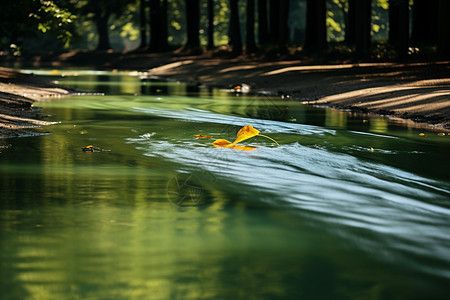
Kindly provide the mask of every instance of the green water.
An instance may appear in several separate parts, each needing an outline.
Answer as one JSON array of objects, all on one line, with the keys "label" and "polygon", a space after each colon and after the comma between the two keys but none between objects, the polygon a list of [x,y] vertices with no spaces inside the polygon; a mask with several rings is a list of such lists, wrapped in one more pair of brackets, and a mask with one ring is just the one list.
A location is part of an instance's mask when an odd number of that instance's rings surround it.
[{"label": "green water", "polygon": [[[216,90],[198,89],[174,82],[158,83],[121,73],[72,72],[63,77],[55,77],[61,84],[105,95],[84,95],[38,103],[49,121],[61,122],[38,130],[39,136],[0,140],[0,260],[0,299],[446,299],[450,277],[450,136],[401,127],[384,119],[322,109],[263,95],[237,96]],[[247,123],[278,141],[280,146],[257,136],[241,144],[258,147],[252,151],[216,148],[211,145],[216,137],[233,141],[237,131]],[[82,152],[87,145],[97,146],[98,152]],[[212,135],[214,139],[196,139],[195,134]]]}]

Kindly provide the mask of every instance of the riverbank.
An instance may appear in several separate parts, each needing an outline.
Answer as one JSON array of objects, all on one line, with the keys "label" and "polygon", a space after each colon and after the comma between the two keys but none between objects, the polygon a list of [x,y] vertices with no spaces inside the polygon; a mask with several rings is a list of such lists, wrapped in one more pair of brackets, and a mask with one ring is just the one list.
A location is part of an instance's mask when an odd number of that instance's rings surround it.
[{"label": "riverbank", "polygon": [[247,83],[253,92],[264,91],[281,95],[289,95],[293,98],[306,104],[326,106],[363,113],[371,113],[395,118],[406,126],[450,131],[450,61],[397,63],[391,62],[358,63],[347,61],[321,63],[316,61],[285,59],[270,59],[241,57],[237,58],[223,58],[206,54],[198,56],[185,56],[174,53],[154,54],[134,52],[129,53],[116,51],[94,52],[73,51],[66,53],[29,57],[26,62],[33,66],[60,68],[67,67],[128,70],[138,70],[145,75],[186,82],[192,84],[223,88]]},{"label": "riverbank", "polygon": [[26,129],[35,128],[42,126],[51,124],[51,123],[40,120],[41,114],[40,109],[33,107],[33,102],[57,97],[61,97],[69,94],[68,90],[56,86],[46,81],[34,76],[25,74],[8,69],[0,67],[0,138],[17,137],[22,136],[33,135],[33,132],[26,131]]},{"label": "riverbank", "polygon": [[147,72],[151,76],[157,76],[195,83],[222,87],[244,83],[249,84],[254,91],[267,91],[281,95],[289,95],[293,98],[306,104],[325,106],[365,113],[372,113],[402,120],[406,126],[436,129],[450,129],[450,63],[446,62],[401,64],[397,63],[370,63],[323,65],[304,65],[299,61],[282,61],[272,62],[212,59],[206,60],[197,60],[188,59],[162,65]]}]

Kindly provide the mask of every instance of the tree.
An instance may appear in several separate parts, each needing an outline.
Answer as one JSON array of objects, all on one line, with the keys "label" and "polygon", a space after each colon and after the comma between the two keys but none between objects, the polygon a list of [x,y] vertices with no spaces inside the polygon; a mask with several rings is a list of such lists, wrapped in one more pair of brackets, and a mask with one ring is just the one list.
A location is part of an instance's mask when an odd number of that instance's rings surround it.
[{"label": "tree", "polygon": [[307,0],[306,30],[306,36],[305,43],[304,47],[307,52],[320,52],[326,49],[326,5],[325,0]]},{"label": "tree", "polygon": [[199,0],[186,0],[186,21],[187,41],[184,46],[184,50],[197,51],[200,49],[200,41],[199,37],[200,25],[200,15]]},{"label": "tree", "polygon": [[409,5],[408,0],[389,0],[389,43],[395,46],[400,57],[406,56],[408,52],[409,38]]},{"label": "tree", "polygon": [[168,47],[168,40],[167,17],[167,0],[150,0],[150,41],[148,50],[151,52],[161,52],[165,51]]},{"label": "tree", "polygon": [[231,48],[232,55],[239,56],[242,52],[242,42],[241,38],[240,27],[238,7],[238,0],[230,0],[230,11],[229,34],[229,45]]},{"label": "tree", "polygon": [[73,37],[73,21],[76,17],[69,9],[63,8],[51,1],[17,0],[2,0],[0,3],[0,49],[11,51],[15,54],[20,54],[20,48],[25,38],[32,38],[36,36],[40,33],[49,33],[53,34],[67,46]]},{"label": "tree", "polygon": [[215,45],[214,47],[214,0],[208,0],[207,6],[208,8],[208,30],[207,34],[208,36],[208,40],[207,49],[210,50],[214,49]]},{"label": "tree", "polygon": [[411,42],[416,45],[430,45],[435,44],[437,40],[438,26],[439,21],[438,10],[439,0],[415,0],[413,6],[412,29],[411,38]]},{"label": "tree", "polygon": [[355,13],[356,15],[356,10],[355,5],[357,0],[348,0],[348,11],[346,21],[345,37],[345,41],[348,46],[353,46],[355,45],[356,35],[356,28],[355,24],[356,18]]},{"label": "tree", "polygon": [[355,5],[354,21],[355,23],[355,37],[356,55],[360,58],[366,57],[369,55],[371,42],[371,0],[356,0],[354,5]]},{"label": "tree", "polygon": [[139,0],[140,14],[140,36],[141,40],[139,48],[141,49],[145,49],[148,45],[147,40],[147,20],[146,15],[147,1],[145,0]]},{"label": "tree", "polygon": [[267,8],[267,0],[258,0],[258,40],[260,45],[265,45],[268,43],[269,39],[268,29]]},{"label": "tree", "polygon": [[438,54],[443,57],[448,58],[450,57],[450,38],[449,40],[450,32],[450,22],[449,18],[450,10],[450,1],[446,0],[439,0],[439,20],[438,43]]},{"label": "tree", "polygon": [[278,44],[279,40],[279,27],[280,23],[279,16],[280,5],[279,3],[283,1],[273,0],[269,0],[269,21],[270,19],[269,25],[269,29],[270,41],[275,44]]},{"label": "tree", "polygon": [[112,16],[120,16],[125,9],[125,8],[130,2],[126,0],[86,0],[84,1],[78,1],[77,3],[80,13],[91,18],[96,26],[97,31],[98,35],[98,42],[96,50],[106,50],[111,49],[111,45],[109,39],[109,21]]},{"label": "tree", "polygon": [[253,0],[247,0],[247,7],[246,34],[246,53],[249,54],[256,52],[257,49],[255,39],[255,1]]},{"label": "tree", "polygon": [[289,40],[289,27],[288,23],[289,15],[289,1],[280,1],[279,4],[280,5],[279,12],[279,23],[278,30],[279,28],[278,36],[279,34],[278,45],[279,51],[283,53],[287,51],[287,48]]}]

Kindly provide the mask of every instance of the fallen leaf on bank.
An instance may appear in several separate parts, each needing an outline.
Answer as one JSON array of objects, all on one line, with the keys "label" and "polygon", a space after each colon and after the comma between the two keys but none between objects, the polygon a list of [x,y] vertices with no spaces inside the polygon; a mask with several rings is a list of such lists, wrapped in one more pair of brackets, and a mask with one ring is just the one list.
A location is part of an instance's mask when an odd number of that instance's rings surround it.
[{"label": "fallen leaf on bank", "polygon": [[204,135],[198,134],[194,136],[197,138],[211,138],[214,136]]}]

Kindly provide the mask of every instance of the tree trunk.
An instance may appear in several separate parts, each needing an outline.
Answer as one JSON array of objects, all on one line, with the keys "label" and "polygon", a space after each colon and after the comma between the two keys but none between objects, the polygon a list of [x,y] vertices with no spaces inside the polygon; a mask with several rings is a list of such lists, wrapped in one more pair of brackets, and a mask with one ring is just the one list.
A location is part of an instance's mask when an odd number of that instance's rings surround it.
[{"label": "tree trunk", "polygon": [[258,0],[258,41],[260,45],[265,45],[269,42],[268,37],[268,29],[267,8],[267,1],[265,0]]},{"label": "tree trunk", "polygon": [[356,55],[360,58],[368,57],[370,53],[371,37],[371,0],[355,0],[355,37]]},{"label": "tree trunk", "polygon": [[199,0],[186,0],[186,9],[187,41],[184,47],[187,50],[195,50],[200,49],[200,41],[199,37],[200,23],[200,15]]},{"label": "tree trunk", "polygon": [[270,10],[269,9],[270,21],[269,26],[270,42],[274,43],[274,44],[278,45],[279,41],[279,27],[280,23],[279,18],[280,2],[278,1],[288,1],[286,0],[269,0],[269,4]]},{"label": "tree trunk", "polygon": [[208,0],[208,34],[207,32],[208,40],[207,49],[210,50],[214,49],[215,48],[214,43],[214,0]]},{"label": "tree trunk", "polygon": [[141,40],[139,48],[142,49],[146,48],[148,44],[147,41],[147,26],[146,9],[147,5],[146,0],[140,0],[140,36]]},{"label": "tree trunk", "polygon": [[166,51],[168,48],[168,15],[167,17],[168,11],[168,0],[162,0],[161,9],[161,26],[160,24],[161,29],[160,44],[159,50],[162,51]]},{"label": "tree trunk", "polygon": [[279,33],[279,39],[278,44],[279,48],[279,52],[283,53],[287,52],[289,40],[289,27],[288,23],[289,15],[289,1],[280,1],[279,3],[280,7],[279,12],[279,27],[278,25]]},{"label": "tree trunk", "polygon": [[355,13],[356,15],[355,8],[355,4],[357,0],[348,0],[348,11],[346,20],[345,41],[347,45],[351,47],[355,45],[356,34],[356,30],[355,21],[356,20]]},{"label": "tree trunk", "polygon": [[109,41],[108,26],[109,15],[103,14],[99,14],[101,15],[96,16],[94,21],[96,25],[99,39],[98,40],[98,44],[96,50],[107,50],[111,49],[111,46]]},{"label": "tree trunk", "polygon": [[413,10],[412,27],[411,42],[416,45],[431,45],[435,44],[437,40],[438,24],[439,17],[438,16],[438,10],[439,0],[414,0]]},{"label": "tree trunk", "polygon": [[161,31],[160,27],[161,23],[161,11],[160,0],[150,0],[150,36],[149,51],[152,52],[159,52],[160,50]]},{"label": "tree trunk", "polygon": [[450,1],[446,0],[439,0],[439,19],[438,42],[438,53],[441,57],[446,58],[450,58],[450,22],[449,18],[450,10]]},{"label": "tree trunk", "polygon": [[255,53],[257,49],[255,41],[255,1],[253,0],[247,0],[247,10],[246,31],[246,53],[249,54]]},{"label": "tree trunk", "polygon": [[240,55],[242,52],[242,42],[241,38],[239,18],[238,5],[238,0],[230,0],[230,14],[229,37],[229,45],[231,48],[232,54],[236,56]]},{"label": "tree trunk", "polygon": [[397,52],[400,57],[404,57],[408,54],[409,38],[409,5],[408,0],[389,0],[389,43],[393,45],[397,50]]},{"label": "tree trunk", "polygon": [[306,33],[305,43],[304,47],[307,52],[321,52],[325,50],[327,42],[326,39],[326,4],[325,0],[307,0]]}]

